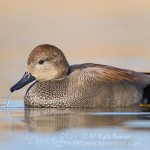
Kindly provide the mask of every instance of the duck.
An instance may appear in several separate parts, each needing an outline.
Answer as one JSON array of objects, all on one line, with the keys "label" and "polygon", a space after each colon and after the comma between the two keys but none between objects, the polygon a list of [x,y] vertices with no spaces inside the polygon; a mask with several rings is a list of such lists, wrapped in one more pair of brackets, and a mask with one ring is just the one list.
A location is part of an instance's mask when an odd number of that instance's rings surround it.
[{"label": "duck", "polygon": [[69,64],[64,54],[60,49],[55,46],[48,44],[43,44],[34,48],[30,54],[27,61],[27,68],[24,75],[19,82],[10,88],[11,93],[22,88],[31,82],[34,82],[28,89],[24,97],[24,103],[26,107],[33,107],[56,108],[106,108],[123,107],[136,106],[140,104],[146,103],[150,101],[150,74],[148,73],[137,72],[132,70],[118,68],[106,65],[99,64],[89,63],[70,65]]}]

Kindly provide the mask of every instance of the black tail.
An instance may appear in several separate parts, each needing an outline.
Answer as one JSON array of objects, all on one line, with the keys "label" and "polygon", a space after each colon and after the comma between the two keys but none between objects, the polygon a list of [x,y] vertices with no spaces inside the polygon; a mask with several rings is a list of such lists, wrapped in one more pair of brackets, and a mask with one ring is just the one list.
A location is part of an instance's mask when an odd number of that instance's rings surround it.
[{"label": "black tail", "polygon": [[150,75],[150,73],[148,72],[140,72],[146,75]]},{"label": "black tail", "polygon": [[148,85],[144,88],[144,91],[143,95],[144,101],[142,103],[150,104],[150,84]]}]

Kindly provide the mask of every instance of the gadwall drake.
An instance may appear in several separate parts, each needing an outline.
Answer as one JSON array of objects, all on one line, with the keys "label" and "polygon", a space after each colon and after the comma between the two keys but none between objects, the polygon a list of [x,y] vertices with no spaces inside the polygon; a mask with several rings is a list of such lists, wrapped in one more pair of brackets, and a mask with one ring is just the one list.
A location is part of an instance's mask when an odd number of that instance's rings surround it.
[{"label": "gadwall drake", "polygon": [[30,86],[25,95],[24,100],[25,106],[34,107],[88,107],[92,108],[101,107],[120,107],[131,106],[136,105],[140,103],[146,103],[150,98],[150,76],[145,73],[136,72],[131,70],[126,70],[104,65],[96,64],[89,63],[69,66],[69,65],[62,51],[56,47],[48,44],[44,44],[38,46],[30,53],[27,64],[27,69],[22,79],[9,90],[13,92],[23,87],[29,83],[35,80],[35,82]]}]

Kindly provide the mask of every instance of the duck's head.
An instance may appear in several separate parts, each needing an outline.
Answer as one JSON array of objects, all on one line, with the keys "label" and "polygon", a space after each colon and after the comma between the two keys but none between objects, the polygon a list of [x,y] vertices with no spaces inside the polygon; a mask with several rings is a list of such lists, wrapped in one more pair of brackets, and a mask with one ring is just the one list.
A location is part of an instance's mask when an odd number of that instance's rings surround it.
[{"label": "duck's head", "polygon": [[34,48],[32,52],[30,54],[27,63],[27,69],[24,75],[20,81],[12,87],[10,89],[11,93],[12,92],[19,89],[23,87],[27,84],[35,80],[40,82],[44,81],[53,80],[60,80],[64,78],[68,75],[69,67],[69,65],[62,51],[56,47],[51,45],[45,44],[41,45],[40,45]]}]

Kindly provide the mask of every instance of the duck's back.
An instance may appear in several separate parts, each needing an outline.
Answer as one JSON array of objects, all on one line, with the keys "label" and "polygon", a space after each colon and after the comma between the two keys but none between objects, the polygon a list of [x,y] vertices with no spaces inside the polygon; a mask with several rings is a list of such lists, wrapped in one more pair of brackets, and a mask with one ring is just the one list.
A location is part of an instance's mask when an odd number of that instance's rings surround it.
[{"label": "duck's back", "polygon": [[150,78],[146,75],[129,70],[125,70],[97,64],[82,64],[78,65],[70,66],[70,70],[68,75],[66,78],[59,80],[40,82],[36,83],[30,87],[25,96],[25,104],[36,107],[91,107],[95,108],[96,107],[119,107],[130,106],[139,103],[142,99],[143,92],[143,88],[150,83]]}]

